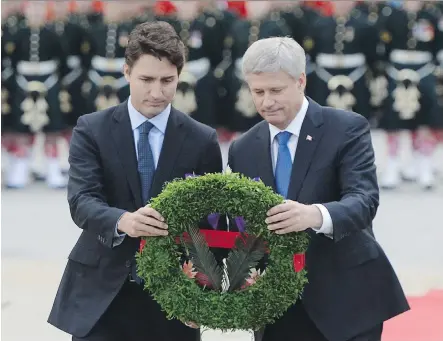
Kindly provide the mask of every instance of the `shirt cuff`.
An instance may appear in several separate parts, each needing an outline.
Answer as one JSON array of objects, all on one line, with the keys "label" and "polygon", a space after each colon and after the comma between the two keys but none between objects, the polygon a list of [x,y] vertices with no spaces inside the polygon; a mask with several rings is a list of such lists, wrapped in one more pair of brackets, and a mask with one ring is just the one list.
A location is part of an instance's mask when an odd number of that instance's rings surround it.
[{"label": "shirt cuff", "polygon": [[322,217],[323,221],[322,225],[319,229],[313,228],[313,230],[317,233],[321,233],[328,237],[332,239],[333,237],[333,224],[332,219],[329,212],[325,206],[320,204],[313,204],[320,210]]},{"label": "shirt cuff", "polygon": [[119,233],[118,230],[118,225],[123,214],[119,217],[119,218],[115,226],[115,229],[113,241],[113,245],[111,246],[115,247],[121,244],[123,241],[126,235],[125,233]]}]

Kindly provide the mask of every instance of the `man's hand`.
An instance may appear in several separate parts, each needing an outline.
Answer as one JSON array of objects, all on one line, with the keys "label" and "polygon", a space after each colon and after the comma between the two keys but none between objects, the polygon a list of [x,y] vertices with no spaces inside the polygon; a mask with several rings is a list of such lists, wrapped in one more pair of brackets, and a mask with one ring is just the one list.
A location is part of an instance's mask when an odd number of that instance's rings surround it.
[{"label": "man's hand", "polygon": [[300,232],[310,228],[320,228],[323,222],[321,211],[315,205],[306,205],[296,202],[297,201],[286,200],[285,203],[275,206],[267,212],[268,217],[265,221],[268,225],[269,230],[274,231],[278,234],[286,234],[292,232]]},{"label": "man's hand", "polygon": [[168,225],[164,222],[165,220],[158,212],[149,206],[145,206],[133,213],[127,212],[123,214],[118,224],[118,231],[125,233],[129,236],[135,238],[145,236],[164,236],[168,235],[167,226]]}]

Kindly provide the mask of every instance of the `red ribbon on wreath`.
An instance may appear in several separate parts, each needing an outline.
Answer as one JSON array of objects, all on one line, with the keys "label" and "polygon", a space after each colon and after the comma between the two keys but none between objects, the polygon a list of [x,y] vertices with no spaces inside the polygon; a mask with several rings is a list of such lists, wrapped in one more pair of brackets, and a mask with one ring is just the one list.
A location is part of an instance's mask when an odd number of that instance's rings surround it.
[{"label": "red ribbon on wreath", "polygon": [[[207,243],[209,247],[231,249],[234,247],[236,238],[240,235],[240,232],[236,232],[222,231],[201,229],[200,231],[205,238]],[[305,253],[299,253],[293,255],[293,264],[295,272],[299,272],[303,270],[305,266]],[[142,251],[147,241],[142,240],[140,244],[140,252]],[[182,236],[185,238],[189,238],[189,234],[185,231]],[[176,243],[179,244],[182,242],[178,236],[176,239]]]}]

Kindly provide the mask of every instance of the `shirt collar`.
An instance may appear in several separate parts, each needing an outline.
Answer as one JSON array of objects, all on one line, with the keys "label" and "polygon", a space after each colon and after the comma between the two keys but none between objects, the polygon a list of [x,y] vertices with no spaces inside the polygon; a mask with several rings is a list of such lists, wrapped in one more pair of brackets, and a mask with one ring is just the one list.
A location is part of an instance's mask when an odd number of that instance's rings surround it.
[{"label": "shirt collar", "polygon": [[[300,110],[296,115],[295,117],[284,131],[290,132],[292,134],[298,137],[300,134],[301,128],[308,109],[309,103],[309,102],[305,96]],[[284,130],[281,130],[275,126],[269,124],[270,135],[271,139],[271,144],[274,140],[274,139],[278,133],[282,132]]]},{"label": "shirt collar", "polygon": [[165,134],[166,129],[171,110],[171,103],[160,113],[153,118],[149,119],[144,116],[133,107],[131,100],[131,95],[128,100],[128,108],[130,119],[132,130],[136,129],[142,124],[146,121],[151,122],[155,128],[156,128],[164,134]]}]

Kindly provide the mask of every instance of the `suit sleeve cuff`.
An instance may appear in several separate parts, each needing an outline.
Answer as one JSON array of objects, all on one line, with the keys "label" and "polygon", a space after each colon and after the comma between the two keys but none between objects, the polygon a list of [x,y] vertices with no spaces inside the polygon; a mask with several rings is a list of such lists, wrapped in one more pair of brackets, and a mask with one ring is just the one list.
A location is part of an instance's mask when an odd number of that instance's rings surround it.
[{"label": "suit sleeve cuff", "polygon": [[122,216],[124,213],[119,217],[119,218],[115,226],[114,236],[113,241],[112,247],[115,247],[121,244],[123,241],[126,235],[125,233],[119,233],[118,230],[118,225]]},{"label": "suit sleeve cuff", "polygon": [[317,233],[321,233],[330,238],[333,238],[333,224],[331,216],[329,212],[325,206],[320,204],[314,204],[320,211],[321,213],[323,222],[321,227],[320,228],[320,229],[313,228],[313,230]]}]

